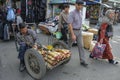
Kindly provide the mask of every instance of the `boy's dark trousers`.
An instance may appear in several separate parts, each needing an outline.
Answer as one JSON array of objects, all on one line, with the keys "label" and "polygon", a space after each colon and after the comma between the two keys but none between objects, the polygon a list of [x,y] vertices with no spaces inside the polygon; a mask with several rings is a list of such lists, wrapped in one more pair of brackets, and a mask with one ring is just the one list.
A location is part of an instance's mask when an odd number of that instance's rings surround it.
[{"label": "boy's dark trousers", "polygon": [[68,32],[67,27],[63,27],[62,29],[61,27],[62,39],[64,42],[67,42],[67,34]]},{"label": "boy's dark trousers", "polygon": [[20,59],[20,65],[19,70],[22,71],[25,69],[24,56],[25,53],[27,49],[31,48],[29,47],[24,43],[20,44],[20,45],[18,58]]}]

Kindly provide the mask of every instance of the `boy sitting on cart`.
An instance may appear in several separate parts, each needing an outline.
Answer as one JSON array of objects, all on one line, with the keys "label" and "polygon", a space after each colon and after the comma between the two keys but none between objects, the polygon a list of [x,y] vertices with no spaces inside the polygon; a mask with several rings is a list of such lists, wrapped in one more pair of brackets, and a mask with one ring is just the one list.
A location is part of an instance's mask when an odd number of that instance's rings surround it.
[{"label": "boy sitting on cart", "polygon": [[20,31],[17,35],[17,41],[20,46],[19,48],[19,52],[18,57],[20,60],[20,64],[19,69],[21,72],[25,70],[24,56],[25,53],[27,49],[32,48],[37,48],[38,46],[39,40],[37,36],[35,31],[31,29],[28,29],[25,24],[26,23],[20,23],[19,25]]}]

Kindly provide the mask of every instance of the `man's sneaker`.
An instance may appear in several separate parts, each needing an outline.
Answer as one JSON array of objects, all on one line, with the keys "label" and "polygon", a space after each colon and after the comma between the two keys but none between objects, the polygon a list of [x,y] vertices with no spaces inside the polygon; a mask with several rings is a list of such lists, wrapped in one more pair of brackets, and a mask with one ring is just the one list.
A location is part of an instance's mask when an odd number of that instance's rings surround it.
[{"label": "man's sneaker", "polygon": [[84,62],[81,62],[80,64],[85,67],[88,67],[88,64]]},{"label": "man's sneaker", "polygon": [[25,65],[22,63],[20,63],[19,70],[21,72],[23,72],[25,69]]},{"label": "man's sneaker", "polygon": [[72,46],[72,47],[77,46],[77,43],[73,43]]}]

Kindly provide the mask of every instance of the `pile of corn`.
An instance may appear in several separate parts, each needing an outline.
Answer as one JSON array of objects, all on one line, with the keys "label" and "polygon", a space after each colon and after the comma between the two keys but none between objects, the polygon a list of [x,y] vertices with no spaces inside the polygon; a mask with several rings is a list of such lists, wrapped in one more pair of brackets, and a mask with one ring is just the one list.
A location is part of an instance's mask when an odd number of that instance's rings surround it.
[{"label": "pile of corn", "polygon": [[70,50],[64,49],[56,49],[47,51],[43,49],[41,49],[38,51],[41,55],[42,53],[42,57],[43,56],[45,61],[46,61],[47,66],[50,67],[54,66],[58,64],[62,61],[66,59],[70,58],[71,54]]}]

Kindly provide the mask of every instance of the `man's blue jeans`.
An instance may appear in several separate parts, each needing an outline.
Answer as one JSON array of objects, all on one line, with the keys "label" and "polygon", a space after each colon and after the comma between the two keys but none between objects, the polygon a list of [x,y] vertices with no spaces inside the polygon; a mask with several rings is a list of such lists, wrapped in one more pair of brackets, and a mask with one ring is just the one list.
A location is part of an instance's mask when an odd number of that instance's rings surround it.
[{"label": "man's blue jeans", "polygon": [[19,53],[18,58],[21,59],[19,60],[24,62],[24,55],[27,49],[29,49],[29,48],[25,43],[21,43],[23,44],[20,44]]}]

